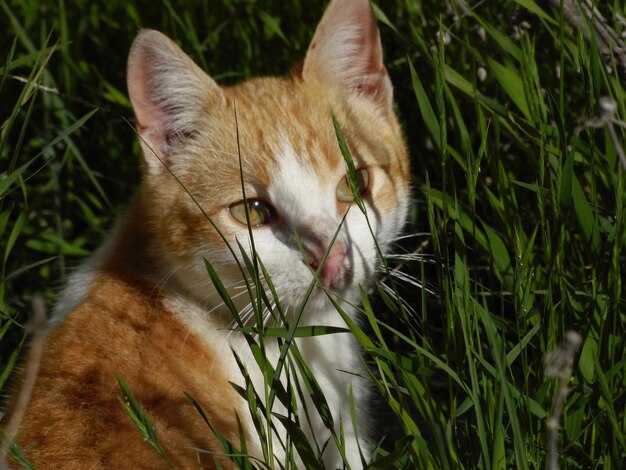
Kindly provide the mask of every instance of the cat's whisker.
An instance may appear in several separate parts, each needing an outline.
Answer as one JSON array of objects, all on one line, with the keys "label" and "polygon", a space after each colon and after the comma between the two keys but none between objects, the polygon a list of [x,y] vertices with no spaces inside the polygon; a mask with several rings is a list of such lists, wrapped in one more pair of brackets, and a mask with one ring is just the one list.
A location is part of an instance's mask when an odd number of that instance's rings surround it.
[{"label": "cat's whisker", "polygon": [[397,253],[387,254],[386,257],[388,259],[399,259],[401,262],[392,270],[396,271],[400,270],[406,262],[415,261],[422,261],[426,258],[432,257],[432,254],[424,254],[423,252],[427,245],[430,243],[431,239],[429,238],[422,242],[413,252],[407,253]]},{"label": "cat's whisker", "polygon": [[412,252],[410,253],[402,253],[390,254],[386,256],[386,259],[391,260],[409,261],[413,261],[433,263],[434,261],[434,254],[428,254],[416,252]]},{"label": "cat's whisker", "polygon": [[[223,302],[219,302],[208,310],[204,310],[203,315],[206,317],[210,317],[212,313],[226,307],[225,306],[227,305]],[[182,344],[186,344],[189,337],[194,329],[188,328]],[[202,301],[203,303],[208,304],[208,300],[213,296],[217,294],[217,292],[212,292],[203,298]],[[231,296],[231,299],[238,297],[245,292],[242,292]],[[231,288],[237,285],[239,281],[236,281],[227,288]]]},{"label": "cat's whisker", "polygon": [[168,271],[157,281],[153,287],[152,292],[154,294],[157,296],[161,295],[168,283],[174,276],[177,272],[178,273],[181,267],[179,266],[174,266]]},{"label": "cat's whisker", "polygon": [[[239,280],[232,283],[232,284],[225,286],[227,291],[240,289],[245,288],[245,283],[243,280]],[[209,300],[220,294],[216,290],[212,290],[209,294],[202,298],[202,301],[208,303]],[[246,293],[246,290],[242,290],[241,292],[238,292],[230,296],[232,300]]]},{"label": "cat's whisker", "polygon": [[269,309],[265,311],[262,319],[263,321],[263,327],[265,328],[269,326],[269,321],[274,317],[272,314],[271,309],[270,311]]},{"label": "cat's whisker", "polygon": [[424,289],[428,293],[433,295],[437,295],[436,291],[435,291],[427,285],[426,285],[420,280],[415,277],[408,274],[402,271],[390,271],[390,273],[393,278],[410,285],[418,288],[419,289]]},{"label": "cat's whisker", "polygon": [[243,290],[247,290],[248,288],[248,287],[244,281],[241,281],[241,284],[237,286],[234,286],[233,289]]},{"label": "cat's whisker", "polygon": [[[251,302],[245,306],[238,314],[239,316],[239,320],[243,325],[247,324],[249,320],[251,320],[255,312],[253,302]],[[233,320],[232,325],[233,327],[236,326],[237,321]]]},{"label": "cat's whisker", "polygon": [[[394,290],[392,287],[381,280],[377,280],[376,283],[383,291],[394,298],[397,298]],[[399,299],[403,302],[403,305],[405,305],[403,299]],[[413,307],[410,307],[410,310],[413,311]]]},{"label": "cat's whisker", "polygon": [[[249,303],[239,310],[238,315],[239,322],[244,325],[246,325],[255,313],[254,303],[258,300],[256,299],[251,299]],[[229,326],[231,329],[237,327],[238,323],[236,319],[233,319]],[[246,291],[237,294],[237,297],[248,292]]]},{"label": "cat's whisker", "polygon": [[393,243],[404,240],[416,238],[421,237],[425,237],[429,239],[432,237],[431,233],[429,232],[413,232],[411,233],[407,233],[400,235],[397,237],[392,239],[391,242]]},{"label": "cat's whisker", "polygon": [[[271,290],[268,286],[264,292],[265,296],[268,300],[269,305],[263,301],[261,321],[263,327],[267,327],[270,320],[276,319],[276,315],[274,313],[277,303],[281,302],[281,298],[274,298]],[[245,326],[252,318],[256,311],[252,302],[258,302],[258,298],[255,298],[240,311],[240,320]],[[235,328],[236,321],[233,321],[230,326],[231,328]]]},{"label": "cat's whisker", "polygon": [[263,326],[266,327],[268,326],[270,321],[275,321],[278,325],[280,320],[277,316],[275,311],[278,304],[283,302],[279,296],[275,297],[277,298],[269,297],[270,308],[267,308],[263,319]]},{"label": "cat's whisker", "polygon": [[[223,302],[219,302],[219,303],[215,305],[210,309],[204,312],[203,313],[205,317],[209,317],[213,312],[223,308],[227,305]],[[244,291],[231,296],[231,299],[234,299],[244,294],[246,292]],[[187,340],[192,331],[191,329],[188,329],[187,334],[183,341],[183,345]],[[204,299],[203,297],[203,302],[208,302],[208,300],[212,295],[217,293],[207,295]],[[232,322],[229,326],[229,329],[233,327]],[[232,285],[233,286],[237,284],[237,282]]]},{"label": "cat's whisker", "polygon": [[[412,318],[417,318],[417,314],[415,310],[411,304],[404,300],[405,299],[399,298],[403,308],[410,314]],[[377,281],[380,287],[389,295],[395,297],[395,291],[389,286],[380,281]]]},{"label": "cat's whisker", "polygon": [[[239,319],[243,324],[247,324],[252,317],[255,312],[254,302],[258,302],[258,298],[253,298],[239,313]],[[264,291],[264,295],[269,299],[270,308],[263,302],[263,318],[265,318],[266,312],[268,312],[276,306],[275,302],[271,293],[271,289],[268,288]],[[231,324],[231,328],[235,326],[236,321],[234,319]]]}]

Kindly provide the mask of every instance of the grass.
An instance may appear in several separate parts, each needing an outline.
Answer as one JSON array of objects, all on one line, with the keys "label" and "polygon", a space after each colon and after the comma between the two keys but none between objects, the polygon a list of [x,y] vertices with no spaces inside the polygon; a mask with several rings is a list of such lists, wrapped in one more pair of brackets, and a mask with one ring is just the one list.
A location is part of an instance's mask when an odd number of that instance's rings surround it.
[{"label": "grass", "polygon": [[[347,324],[362,345],[379,407],[388,424],[373,468],[538,468],[546,465],[547,422],[560,382],[545,376],[543,359],[573,329],[582,335],[582,345],[573,367],[558,437],[560,466],[570,468],[620,468],[626,457],[626,317],[623,278],[626,211],[625,170],[620,160],[624,140],[625,94],[619,66],[600,54],[598,39],[572,28],[558,10],[532,0],[509,0],[472,5],[458,1],[402,1],[380,4],[379,13],[387,64],[414,161],[415,197],[406,238],[398,244],[398,256],[387,259],[400,296],[380,286],[373,295],[363,294],[363,325]],[[0,387],[4,387],[23,346],[31,296],[42,292],[50,302],[71,268],[95,248],[136,185],[138,149],[132,129],[124,122],[132,116],[124,85],[126,53],[139,25],[159,29],[176,39],[206,69],[223,82],[236,81],[252,75],[283,72],[303,54],[324,6],[311,0],[248,2],[242,1],[131,3],[115,1],[85,5],[83,10],[60,2],[1,2],[0,58],[0,332],[2,369]],[[624,0],[597,3],[612,28],[621,35],[626,7]],[[296,416],[290,416],[292,444],[299,452],[317,454],[299,435]],[[233,456],[244,466],[242,443],[230,443]],[[617,105],[613,114],[597,107],[607,97]],[[265,433],[262,409],[254,409],[259,432]],[[250,389],[240,390],[255,407]],[[290,367],[305,368],[294,355]],[[289,398],[270,386],[279,399]]]}]

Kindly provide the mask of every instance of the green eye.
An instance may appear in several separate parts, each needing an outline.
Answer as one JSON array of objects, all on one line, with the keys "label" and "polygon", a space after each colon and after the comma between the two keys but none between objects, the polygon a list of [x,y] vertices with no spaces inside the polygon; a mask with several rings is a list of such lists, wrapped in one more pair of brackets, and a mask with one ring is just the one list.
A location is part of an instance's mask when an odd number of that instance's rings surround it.
[{"label": "green eye", "polygon": [[229,208],[231,215],[240,223],[247,226],[246,213],[246,204],[248,211],[250,226],[255,227],[261,226],[271,222],[277,218],[277,214],[273,206],[261,199],[247,199],[247,200],[232,204]]},{"label": "green eye", "polygon": [[[354,201],[354,197],[348,180],[347,174],[339,183],[336,191],[337,199],[341,202],[349,203]],[[358,192],[362,197],[365,194],[369,186],[369,174],[368,169],[362,168],[357,170],[356,171],[356,184]]]}]

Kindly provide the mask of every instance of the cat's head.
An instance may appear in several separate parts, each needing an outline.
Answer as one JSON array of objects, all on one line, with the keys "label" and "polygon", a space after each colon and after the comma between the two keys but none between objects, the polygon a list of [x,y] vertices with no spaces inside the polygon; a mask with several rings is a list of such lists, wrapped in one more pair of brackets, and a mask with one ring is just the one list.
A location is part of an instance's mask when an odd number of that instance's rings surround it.
[{"label": "cat's head", "polygon": [[[369,286],[380,264],[372,231],[383,254],[400,231],[407,212],[409,188],[409,163],[399,124],[392,109],[392,87],[383,63],[379,32],[368,0],[332,0],[316,31],[301,68],[287,77],[254,79],[232,87],[220,87],[169,39],[156,31],[142,31],[131,48],[128,70],[128,84],[144,156],[144,179],[140,195],[153,238],[152,255],[158,258],[164,275],[171,276],[197,299],[215,303],[219,302],[203,261],[208,259],[238,304],[249,303],[239,269],[222,235],[241,259],[237,240],[250,254],[252,244],[270,275],[282,304],[292,308],[298,304],[327,252],[319,283],[341,298],[355,299],[359,285]],[[334,113],[354,160],[357,184],[368,218],[353,202],[353,195],[347,180],[347,167],[332,123]],[[319,287],[310,300],[311,310],[327,308],[329,302]],[[247,225],[244,190],[251,230]]]}]

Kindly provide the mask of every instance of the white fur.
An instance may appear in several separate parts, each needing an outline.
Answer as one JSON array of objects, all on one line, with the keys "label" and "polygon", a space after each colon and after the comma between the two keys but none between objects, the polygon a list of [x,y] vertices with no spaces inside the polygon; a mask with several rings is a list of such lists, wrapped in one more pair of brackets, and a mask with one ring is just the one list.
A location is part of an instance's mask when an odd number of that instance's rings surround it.
[{"label": "white fur", "polygon": [[[253,229],[255,250],[269,272],[281,303],[293,321],[293,314],[314,278],[303,258],[294,237],[294,228],[303,235],[303,244],[308,243],[307,236],[330,240],[339,226],[342,214],[337,213],[336,186],[346,172],[340,167],[332,174],[319,175],[308,163],[309,159],[296,155],[290,142],[284,137],[283,151],[278,157],[279,166],[265,195],[280,213],[281,223]],[[304,360],[319,383],[333,415],[337,434],[341,421],[346,439],[346,457],[352,469],[362,467],[358,444],[367,460],[369,456],[368,443],[357,440],[349,407],[349,394],[351,386],[358,411],[357,424],[360,436],[365,435],[369,425],[363,405],[367,396],[358,345],[350,332],[330,335],[296,339],[296,343]],[[208,245],[199,251],[196,266],[181,270],[186,276],[185,282],[195,284],[209,302],[204,309],[177,306],[181,319],[213,349],[218,348],[221,365],[231,371],[235,383],[245,386],[229,349],[236,351],[249,373],[259,396],[264,397],[264,377],[241,334],[224,330],[217,330],[207,310],[214,310],[218,298],[204,269],[203,258],[214,261],[221,280],[227,286],[236,285],[240,276],[233,260],[227,267],[223,259],[231,256],[226,249],[220,250]],[[364,214],[354,205],[336,239],[346,242],[349,253],[344,267],[352,273],[351,283],[333,294],[346,312],[354,317],[354,312],[350,304],[359,304],[359,285],[369,286],[379,262],[374,242]],[[320,288],[316,288],[308,303],[299,325],[347,326]],[[373,231],[384,251],[396,235],[405,213],[403,204],[390,214],[378,215],[372,206],[367,202],[368,214]],[[332,437],[307,395],[298,406],[307,408],[312,423],[307,427],[301,408],[299,413],[303,427],[311,442],[316,441],[321,447]],[[324,453],[325,465],[329,468],[340,466],[342,461],[336,446],[330,441]],[[270,338],[266,338],[268,359],[275,368],[279,357],[278,345]],[[241,311],[250,300],[240,289],[230,288],[230,295],[234,296]],[[251,247],[247,227],[240,226],[238,238],[244,247]],[[274,449],[277,460],[284,463],[284,455],[276,439]],[[284,414],[286,409],[276,401],[274,411]],[[286,432],[279,423],[275,423],[283,438]],[[250,448],[260,452],[260,442]],[[239,223],[230,220],[234,227]],[[282,382],[286,383],[283,371]]]}]

